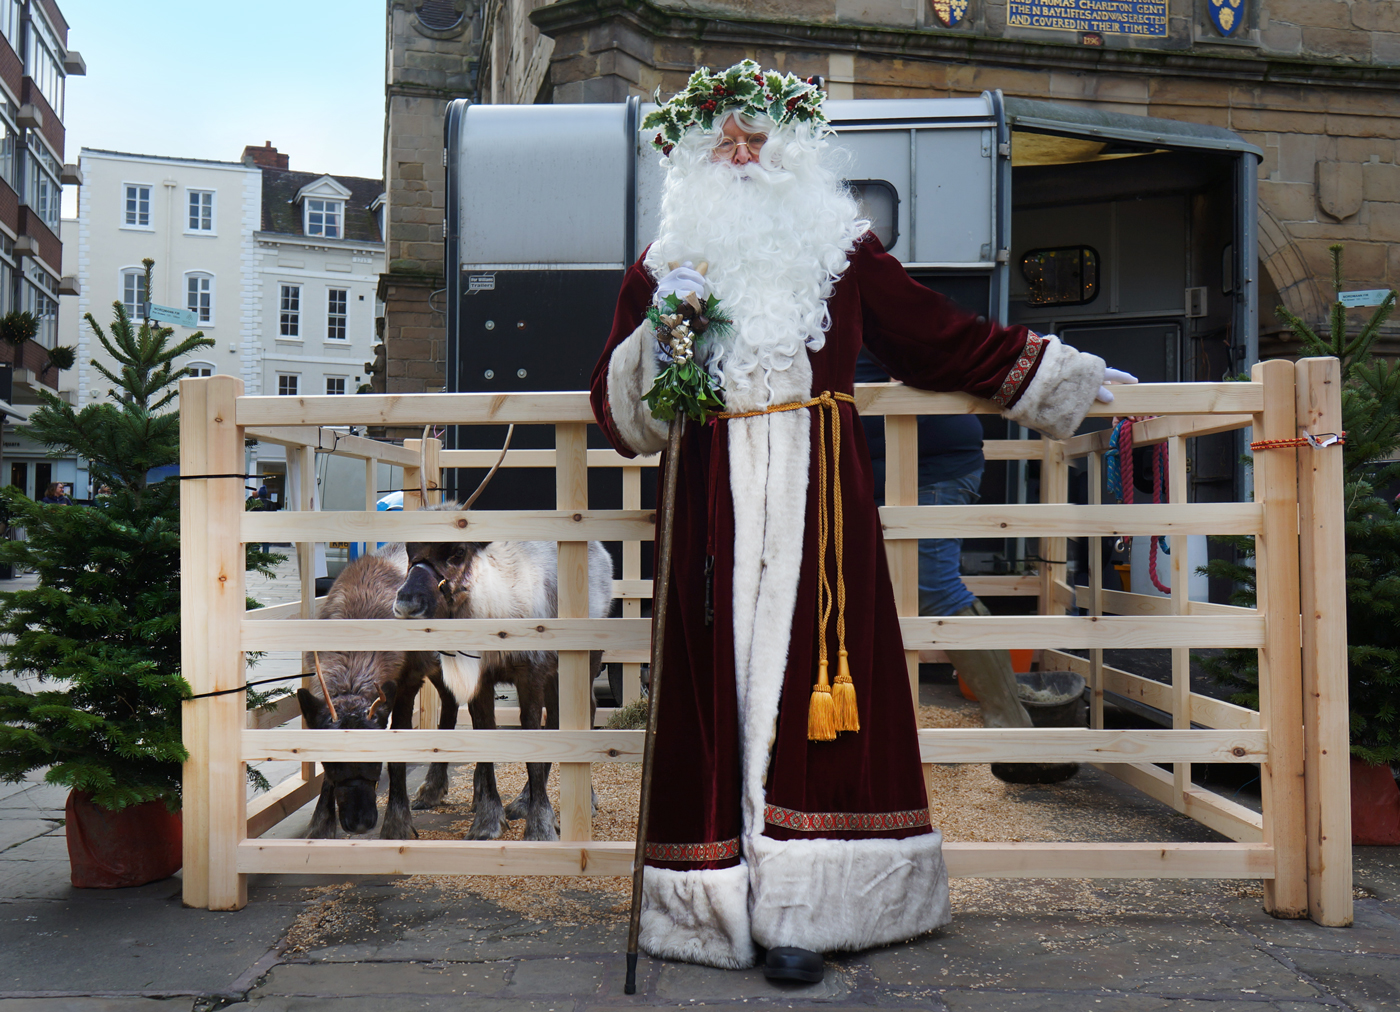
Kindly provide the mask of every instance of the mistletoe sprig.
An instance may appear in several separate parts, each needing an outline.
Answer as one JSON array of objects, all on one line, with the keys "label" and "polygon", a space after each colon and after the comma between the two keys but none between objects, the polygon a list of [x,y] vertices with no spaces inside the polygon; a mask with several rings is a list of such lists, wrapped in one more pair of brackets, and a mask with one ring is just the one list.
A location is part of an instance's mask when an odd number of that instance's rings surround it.
[{"label": "mistletoe sprig", "polygon": [[732,321],[718,314],[719,300],[711,294],[703,304],[693,293],[683,300],[671,293],[660,306],[654,305],[648,308],[646,317],[656,328],[657,339],[670,362],[660,373],[644,399],[655,418],[668,423],[680,415],[702,423],[712,416],[723,411],[725,406],[707,370],[696,358],[696,343],[707,337],[723,337]]},{"label": "mistletoe sprig", "polygon": [[653,146],[668,156],[687,130],[698,123],[704,130],[711,130],[717,115],[726,110],[736,110],[749,117],[768,115],[780,126],[792,121],[827,123],[822,106],[825,97],[814,78],[804,80],[791,73],[763,72],[755,61],[745,60],[717,74],[704,67],[694,71],[683,89],[662,105],[657,94],[658,108],[643,120],[643,130],[658,130],[652,141]]}]

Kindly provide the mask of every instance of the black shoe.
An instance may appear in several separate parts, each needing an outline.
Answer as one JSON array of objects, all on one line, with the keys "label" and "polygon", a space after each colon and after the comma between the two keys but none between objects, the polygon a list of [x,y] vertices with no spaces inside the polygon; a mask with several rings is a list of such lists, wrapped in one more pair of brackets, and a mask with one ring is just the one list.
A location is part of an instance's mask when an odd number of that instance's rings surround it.
[{"label": "black shoe", "polygon": [[1077,762],[1067,763],[991,763],[991,772],[994,777],[1008,783],[1028,785],[1041,785],[1057,783],[1067,780],[1076,775],[1080,768]]},{"label": "black shoe", "polygon": [[777,947],[768,950],[764,967],[764,976],[770,980],[793,980],[809,982],[819,982],[823,979],[824,961],[820,953],[797,947]]}]

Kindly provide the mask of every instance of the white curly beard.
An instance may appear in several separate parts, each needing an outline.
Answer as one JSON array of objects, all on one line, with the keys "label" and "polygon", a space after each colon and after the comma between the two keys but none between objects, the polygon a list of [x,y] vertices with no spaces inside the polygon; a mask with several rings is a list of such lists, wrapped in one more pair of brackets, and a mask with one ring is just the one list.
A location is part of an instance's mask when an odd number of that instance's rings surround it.
[{"label": "white curly beard", "polygon": [[859,218],[857,204],[831,166],[831,146],[807,127],[772,129],[759,162],[739,167],[711,160],[709,154],[722,123],[710,132],[692,129],[667,159],[660,232],[646,256],[645,264],[658,280],[668,272],[672,262],[709,262],[708,281],[732,327],[723,338],[704,345],[706,366],[732,410],[765,407],[774,403],[772,373],[788,370],[798,354],[822,349],[830,320],[826,302],[847,265],[848,254],[870,223]]}]

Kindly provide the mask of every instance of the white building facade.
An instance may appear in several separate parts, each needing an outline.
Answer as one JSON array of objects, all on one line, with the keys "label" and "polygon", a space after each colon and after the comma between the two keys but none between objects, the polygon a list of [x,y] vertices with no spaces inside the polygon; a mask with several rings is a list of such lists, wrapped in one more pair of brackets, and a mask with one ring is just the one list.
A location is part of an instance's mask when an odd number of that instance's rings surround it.
[{"label": "white building facade", "polygon": [[[384,258],[378,219],[379,181],[289,171],[285,157],[269,146],[246,148],[242,161],[219,162],[83,149],[77,220],[63,222],[79,295],[62,299],[59,342],[76,347],[78,364],[63,380],[75,405],[101,400],[110,385],[91,364],[94,359],[115,370],[115,364],[83,318],[89,311],[109,333],[116,301],[138,319],[146,302],[194,311],[197,327],[175,327],[177,340],[201,329],[216,345],[193,352],[181,362],[197,375],[230,375],[242,378],[247,395],[353,394],[366,379],[364,364],[373,357],[376,282]],[[280,497],[286,458],[281,448],[263,443],[249,449],[249,473],[268,473],[274,494]],[[143,258],[156,260],[150,293],[145,290]],[[79,468],[77,494],[86,497],[85,473]]]}]

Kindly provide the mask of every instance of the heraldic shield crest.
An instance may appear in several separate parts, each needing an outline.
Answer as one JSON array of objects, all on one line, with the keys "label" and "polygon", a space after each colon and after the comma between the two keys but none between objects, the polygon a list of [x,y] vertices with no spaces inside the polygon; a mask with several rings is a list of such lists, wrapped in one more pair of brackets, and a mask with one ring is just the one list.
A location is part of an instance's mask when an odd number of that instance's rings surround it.
[{"label": "heraldic shield crest", "polygon": [[939,21],[944,25],[951,28],[955,26],[966,16],[970,0],[930,0],[933,9]]},{"label": "heraldic shield crest", "polygon": [[1244,0],[1209,0],[1209,14],[1212,22],[1223,37],[1231,35],[1243,19],[1243,8]]}]

